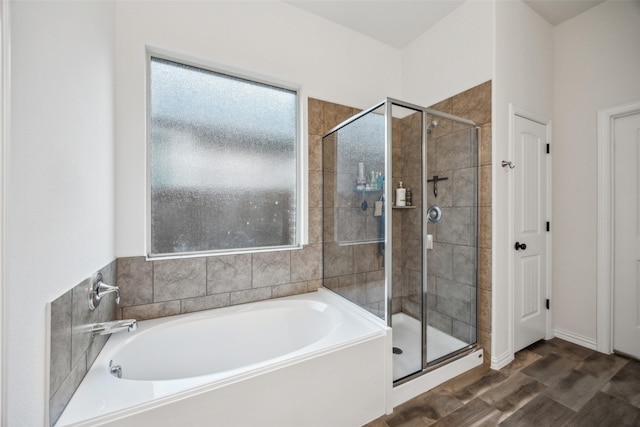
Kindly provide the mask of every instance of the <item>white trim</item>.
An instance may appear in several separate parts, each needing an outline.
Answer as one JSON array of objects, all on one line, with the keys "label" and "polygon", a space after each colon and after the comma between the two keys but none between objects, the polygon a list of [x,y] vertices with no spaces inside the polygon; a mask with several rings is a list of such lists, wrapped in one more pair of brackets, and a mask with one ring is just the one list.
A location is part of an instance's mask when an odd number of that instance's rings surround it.
[{"label": "white trim", "polygon": [[47,302],[45,309],[45,363],[44,390],[45,394],[44,417],[44,425],[47,426],[51,423],[50,417],[51,409],[50,401],[51,397],[50,391],[51,367],[51,309],[52,302]]},{"label": "white trim", "polygon": [[[549,119],[510,103],[509,108],[509,157],[513,157],[515,140],[515,116],[520,117],[541,124],[545,127],[547,145],[552,143],[552,123]],[[508,261],[508,275],[509,279],[508,294],[509,308],[508,312],[509,334],[509,353],[513,355],[514,351],[514,294],[513,287],[515,282],[514,271],[514,252],[509,250]],[[553,224],[546,234],[546,298],[552,301],[552,238]],[[546,157],[546,219],[552,224],[552,156],[552,149]],[[514,242],[514,208],[513,204],[514,196],[514,176],[510,173],[508,189],[508,242]],[[547,310],[545,322],[546,324],[545,339],[553,338],[552,321],[552,310]],[[499,365],[498,360],[494,364]]]},{"label": "white trim", "polygon": [[[493,361],[492,366],[495,369],[503,364],[505,360],[509,360],[514,357],[514,305],[513,301],[514,266],[514,255],[513,251],[508,249],[507,264],[507,284],[506,288],[507,294],[506,298],[508,306],[507,309],[507,350],[501,356],[493,355]],[[511,244],[514,240],[513,223],[514,225],[514,210],[513,206],[514,182],[513,174],[509,173],[510,169],[502,167],[503,172],[508,174],[507,181],[507,231],[507,248],[511,248]],[[508,131],[509,138],[508,149],[508,162],[514,157],[514,139],[515,126],[514,121],[517,108],[511,103],[509,104]],[[496,162],[494,167],[498,168],[499,164]]]},{"label": "white trim", "polygon": [[506,366],[515,359],[514,354],[511,348],[499,356],[491,356],[491,369],[498,370]]},{"label": "white trim", "polygon": [[608,354],[613,351],[613,269],[613,250],[614,246],[613,227],[614,210],[613,171],[613,120],[626,115],[640,113],[640,101],[632,103],[601,110],[597,112],[598,130],[598,158],[597,162],[598,172],[597,201],[597,316],[596,331],[596,350]]},{"label": "white trim", "polygon": [[[145,128],[146,138],[146,156],[145,237],[145,256],[147,260],[163,260],[230,255],[303,249],[303,245],[308,244],[308,192],[309,184],[308,150],[307,107],[308,99],[303,90],[302,85],[222,64],[199,59],[194,57],[146,45],[145,50],[145,94],[146,102],[145,106],[146,124]],[[212,72],[222,76],[237,78],[250,83],[256,83],[275,88],[282,89],[295,93],[296,101],[296,153],[296,223],[294,243],[290,245],[277,246],[249,247],[234,249],[209,249],[201,251],[166,253],[152,253],[151,236],[151,154],[151,113],[150,109],[151,95],[151,66],[153,58]]]},{"label": "white trim", "polygon": [[297,92],[299,93],[302,88],[300,84],[255,72],[212,61],[207,60],[184,54],[148,45],[145,45],[145,53],[148,61],[149,57],[153,57],[211,71],[217,73],[235,77],[246,80]]},{"label": "white trim", "polygon": [[301,236],[297,240],[300,246],[309,245],[309,172],[309,134],[307,125],[308,121],[308,97],[302,86],[298,90],[298,121],[298,131],[300,140],[298,158],[299,158],[297,168],[302,170],[298,172],[298,196],[301,200],[298,206],[300,210],[298,214],[298,226],[297,233]]},{"label": "white trim", "polygon": [[0,120],[1,131],[0,136],[0,251],[0,385],[0,425],[8,425],[7,396],[8,391],[6,378],[7,368],[7,335],[6,331],[7,323],[8,288],[7,273],[7,248],[6,244],[7,228],[7,184],[10,130],[10,59],[11,55],[10,46],[10,1],[2,1],[0,13],[1,17],[0,76],[0,89],[1,93]]},{"label": "white trim", "polygon": [[581,346],[593,350],[597,350],[596,341],[591,338],[568,331],[557,329],[555,329],[554,332],[555,337]]}]

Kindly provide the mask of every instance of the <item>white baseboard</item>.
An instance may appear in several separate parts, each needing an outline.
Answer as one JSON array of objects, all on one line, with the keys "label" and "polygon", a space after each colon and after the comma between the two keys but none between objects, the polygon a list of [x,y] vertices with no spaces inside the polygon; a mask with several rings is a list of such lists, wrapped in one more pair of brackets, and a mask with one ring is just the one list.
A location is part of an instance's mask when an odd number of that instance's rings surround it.
[{"label": "white baseboard", "polygon": [[581,346],[593,350],[597,350],[597,340],[577,334],[572,332],[556,329],[554,331],[555,338],[556,337],[564,340]]},{"label": "white baseboard", "polygon": [[514,354],[508,351],[499,356],[492,356],[491,359],[491,369],[498,370],[509,364],[510,362],[514,360]]}]

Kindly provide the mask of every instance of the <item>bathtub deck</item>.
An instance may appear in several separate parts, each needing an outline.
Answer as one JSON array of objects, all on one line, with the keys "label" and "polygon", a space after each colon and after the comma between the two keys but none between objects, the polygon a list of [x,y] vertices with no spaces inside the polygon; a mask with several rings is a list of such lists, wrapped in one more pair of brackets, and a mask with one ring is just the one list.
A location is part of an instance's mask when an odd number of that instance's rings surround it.
[{"label": "bathtub deck", "polygon": [[[338,310],[340,314],[330,316],[335,321],[328,336],[295,352],[231,375],[226,377],[210,376],[168,380],[135,380],[117,379],[108,373],[109,360],[115,360],[130,335],[112,336],[99,355],[57,423],[57,427],[69,425],[87,427],[101,426],[136,427],[146,425],[209,425],[213,419],[217,425],[244,427],[250,425],[308,426],[345,425],[361,425],[385,413],[390,385],[387,375],[389,338],[387,325],[364,310],[344,302],[342,298],[322,288],[317,292],[252,304],[259,305],[256,311],[277,308],[291,300],[310,300],[322,310]],[[246,305],[217,309],[216,314],[224,313],[227,317],[239,312],[245,313],[254,307]],[[149,321],[140,322],[137,335],[153,327],[166,327],[159,318]],[[192,313],[164,320],[172,328],[179,322],[203,315]],[[260,322],[263,317],[257,316],[251,322]],[[202,333],[195,337],[201,345]],[[360,396],[354,402],[353,396]],[[292,320],[292,325],[300,325]]]}]

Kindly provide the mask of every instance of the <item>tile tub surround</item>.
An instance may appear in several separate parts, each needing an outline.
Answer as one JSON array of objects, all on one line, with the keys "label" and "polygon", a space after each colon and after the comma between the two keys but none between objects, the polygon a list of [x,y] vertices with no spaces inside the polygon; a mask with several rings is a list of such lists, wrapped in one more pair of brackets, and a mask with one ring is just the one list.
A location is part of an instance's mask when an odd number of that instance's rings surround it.
[{"label": "tile tub surround", "polygon": [[[70,399],[106,342],[109,336],[91,336],[87,328],[95,323],[109,321],[117,319],[117,312],[114,294],[107,295],[96,309],[91,311],[88,305],[88,292],[91,285],[91,278],[87,278],[51,303],[50,312],[50,327],[51,331],[50,342],[49,416],[51,426],[55,423],[68,403]],[[102,274],[104,283],[115,285],[116,271],[116,260],[99,270]]]},{"label": "tile tub surround", "polygon": [[222,307],[314,291],[321,286],[321,245],[313,244],[298,250],[231,255],[170,260],[148,261],[143,257],[119,258],[117,262],[117,277],[121,292],[120,317],[142,320]]}]

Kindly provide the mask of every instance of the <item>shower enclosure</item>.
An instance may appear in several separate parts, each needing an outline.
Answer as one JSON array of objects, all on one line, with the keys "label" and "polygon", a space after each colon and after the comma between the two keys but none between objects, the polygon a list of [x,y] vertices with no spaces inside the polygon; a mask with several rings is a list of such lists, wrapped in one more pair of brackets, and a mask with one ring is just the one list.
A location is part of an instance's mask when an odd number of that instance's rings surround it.
[{"label": "shower enclosure", "polygon": [[[393,331],[393,381],[398,384],[418,376],[436,366],[473,350],[477,341],[477,259],[478,129],[473,122],[444,113],[392,99],[388,99],[340,124],[323,137],[323,197],[324,207],[323,274],[324,286],[368,310],[386,321]],[[400,182],[410,196],[405,206],[394,197]]]}]

